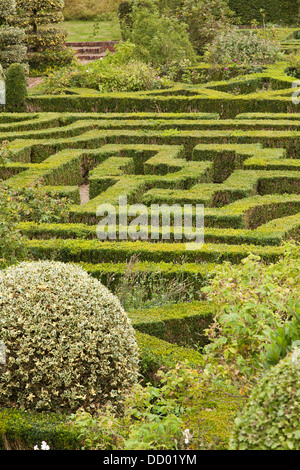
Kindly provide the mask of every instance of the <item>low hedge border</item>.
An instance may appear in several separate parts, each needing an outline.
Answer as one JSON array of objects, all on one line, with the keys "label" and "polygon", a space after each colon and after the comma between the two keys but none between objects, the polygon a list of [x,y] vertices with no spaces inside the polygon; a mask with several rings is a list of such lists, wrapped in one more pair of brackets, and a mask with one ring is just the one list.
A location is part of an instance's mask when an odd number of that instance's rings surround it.
[{"label": "low hedge border", "polygon": [[213,309],[204,302],[195,302],[184,303],[148,309],[144,309],[129,311],[128,314],[134,328],[140,332],[144,333],[180,346],[189,347],[193,348],[197,345],[199,349],[204,346],[208,342],[203,330],[212,322]]},{"label": "low hedge border", "polygon": [[183,261],[189,263],[207,263],[229,261],[233,263],[238,263],[251,253],[256,255],[267,261],[275,261],[282,253],[281,247],[271,246],[241,245],[211,244],[205,244],[199,249],[195,244],[195,250],[187,250],[185,244],[173,243],[152,243],[137,241],[123,242],[91,240],[67,240],[54,239],[50,240],[26,240],[25,244],[29,254],[34,260],[43,259],[52,259],[63,262],[80,262],[100,264],[110,262],[113,258],[115,262],[127,262],[134,256],[138,256],[140,261],[146,261],[158,263],[165,262],[182,263]]},{"label": "low hedge border", "polygon": [[[239,244],[272,245],[280,245],[283,239],[289,237],[291,232],[300,228],[300,213],[294,215],[277,219],[250,230],[245,229],[223,228],[224,229],[206,227],[204,234],[206,242],[213,243]],[[97,226],[88,226],[84,224],[52,224],[28,222],[19,223],[19,228],[22,234],[31,239],[49,239],[53,238],[64,239],[84,239],[88,240],[97,238]],[[170,227],[171,242],[179,242],[174,237],[174,227]],[[161,227],[159,232],[161,240],[162,231]],[[275,226],[281,228],[274,231]]]}]

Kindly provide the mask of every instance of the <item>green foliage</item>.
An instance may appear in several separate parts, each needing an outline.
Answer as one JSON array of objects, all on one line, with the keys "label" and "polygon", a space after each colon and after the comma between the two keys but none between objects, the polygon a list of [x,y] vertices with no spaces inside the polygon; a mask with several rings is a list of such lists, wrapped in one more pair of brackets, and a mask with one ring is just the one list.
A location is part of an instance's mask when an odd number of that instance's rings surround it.
[{"label": "green foliage", "polygon": [[33,412],[23,411],[12,408],[2,408],[0,411],[0,450],[33,450],[35,446],[44,440],[49,445],[51,450],[76,450],[80,448],[80,440],[78,434],[69,423],[69,416],[61,413],[56,413]]},{"label": "green foliage", "polygon": [[176,80],[182,68],[185,68],[195,62],[196,58],[185,24],[181,23],[175,18],[168,17],[160,14],[156,4],[151,0],[145,2],[135,2],[133,6],[132,19],[132,29],[129,36],[129,40],[136,46],[136,56],[143,61],[151,64],[154,68],[159,69],[160,74],[169,76],[169,78]]},{"label": "green foliage", "polygon": [[263,22],[275,24],[295,25],[299,25],[299,9],[300,5],[299,0],[229,0],[229,5],[232,10],[235,11],[240,20],[242,25],[251,25],[252,21],[255,20],[260,24]]},{"label": "green foliage", "polygon": [[228,0],[184,0],[175,11],[180,22],[185,23],[187,26],[190,40],[197,54],[201,55],[205,52],[205,47],[213,41],[218,33],[223,30],[231,24],[233,13],[228,6]]},{"label": "green foliage", "polygon": [[120,25],[122,40],[125,41],[129,38],[130,32],[132,30],[132,26],[133,24],[132,19],[133,1],[124,1],[119,4],[118,11],[118,17]]},{"label": "green foliage", "polygon": [[232,438],[230,442],[230,450],[300,450],[300,432],[299,427],[300,405],[300,390],[299,386],[300,380],[300,349],[298,347],[275,366],[266,374],[262,377],[250,397],[243,410],[239,415],[236,420]]},{"label": "green foliage", "polygon": [[24,43],[25,39],[25,33],[22,29],[7,25],[8,19],[14,16],[16,12],[14,0],[2,0],[0,7],[0,62],[5,72],[9,66],[14,63],[25,63],[27,50]]},{"label": "green foliage", "polygon": [[[229,9],[227,0],[180,0],[149,0],[145,1],[141,0],[131,0],[133,1],[122,2],[119,7],[119,20],[123,39],[131,38],[131,33],[135,27],[134,22],[135,10],[150,9],[152,15],[156,11],[162,24],[169,30],[176,27],[179,34],[178,37],[183,38],[184,33],[184,28],[179,32],[178,23],[185,26],[189,39],[197,54],[203,54],[205,46],[215,37],[217,31],[221,30],[231,24],[231,19],[233,12]],[[164,42],[169,42],[167,33],[164,38]],[[171,22],[167,22],[166,18],[169,18]]]},{"label": "green foliage", "polygon": [[292,53],[294,54],[289,54],[286,58],[287,65],[288,65],[285,71],[287,75],[297,78],[300,78],[300,55],[297,53]]},{"label": "green foliage", "polygon": [[[0,268],[13,264],[26,256],[27,252],[25,247],[23,238],[19,230],[18,225],[20,218],[18,210],[18,206],[16,202],[11,201],[10,192],[6,189],[0,186]],[[1,158],[3,158],[3,153],[2,154]]]},{"label": "green foliage", "polygon": [[9,142],[7,141],[2,141],[0,148],[0,166],[4,166],[8,163],[10,162],[11,152],[9,148]]},{"label": "green foliage", "polygon": [[227,65],[236,63],[236,64],[249,66],[250,65],[264,65],[273,63],[279,58],[280,48],[280,44],[277,40],[252,32],[245,34],[237,30],[231,29],[220,31],[208,47],[208,51],[205,55],[205,60],[210,63]]},{"label": "green foliage", "polygon": [[184,301],[192,298],[192,288],[187,281],[179,278],[175,280],[170,280],[166,287],[165,279],[156,273],[144,271],[137,271],[136,266],[138,262],[138,258],[132,257],[127,266],[127,268],[119,282],[115,292],[117,296],[126,310],[141,308],[147,308],[162,305],[170,304],[178,302],[179,300]]},{"label": "green foliage", "polygon": [[215,358],[219,364],[224,364],[224,371],[242,383],[252,380],[257,373],[262,371],[262,358],[265,354],[266,346],[270,341],[270,332],[275,330],[291,317],[289,306],[298,300],[300,291],[299,264],[299,245],[291,243],[285,245],[284,254],[278,262],[269,264],[264,263],[257,257],[251,256],[242,261],[241,265],[233,266],[227,263],[216,267],[215,276],[203,291],[213,303],[214,309],[214,321],[206,331],[211,343],[204,348],[209,357]]},{"label": "green foliage", "polygon": [[103,92],[131,92],[154,89],[162,87],[162,82],[157,76],[157,72],[149,65],[134,57],[135,46],[130,43],[123,43],[116,47],[116,53],[107,56],[102,59],[94,61],[89,64],[64,68],[46,78],[42,87],[43,93],[48,94],[59,94],[64,93],[66,87],[87,88],[95,89]]},{"label": "green foliage", "polygon": [[6,347],[6,363],[0,367],[0,404],[28,410],[64,412],[75,411],[82,406],[87,410],[93,411],[99,406],[109,402],[118,407],[123,399],[125,392],[136,383],[138,371],[138,351],[133,329],[117,298],[111,294],[108,290],[79,267],[52,262],[24,263],[0,272],[1,312],[2,318],[0,336]]},{"label": "green foliage", "polygon": [[67,32],[64,30],[52,28],[48,28],[46,29],[40,30],[35,34],[27,35],[26,39],[26,43],[30,52],[31,50],[36,51],[42,52],[47,49],[56,50],[61,50],[67,38]]},{"label": "green foliage", "polygon": [[[162,369],[157,372],[155,385],[148,384],[143,387],[139,384],[127,395],[122,415],[117,415],[111,406],[101,410],[95,417],[80,409],[72,418],[72,425],[83,441],[83,449],[112,450],[162,450],[191,449],[221,449],[225,447],[230,435],[229,429],[233,422],[236,411],[221,392],[213,389],[203,379],[200,372],[188,366],[184,363],[178,363],[175,367],[168,369]],[[220,421],[223,431],[215,430],[215,436],[211,433],[210,420],[207,416],[206,408],[210,408],[210,414]],[[227,415],[223,410],[221,403],[227,407]]]},{"label": "green foliage", "polygon": [[10,189],[10,198],[12,202],[16,202],[18,205],[18,211],[21,221],[30,221],[38,223],[62,223],[67,221],[70,208],[70,201],[65,197],[60,197],[58,193],[54,191],[50,194],[44,191],[40,183],[17,190]]},{"label": "green foliage", "polygon": [[37,31],[37,27],[43,25],[47,25],[51,23],[58,23],[63,21],[63,15],[62,10],[64,6],[64,0],[16,0],[17,16],[13,20],[13,22],[24,28],[30,28],[35,34]]},{"label": "green foliage", "polygon": [[0,25],[6,22],[7,18],[15,14],[15,10],[16,6],[15,4],[15,0],[2,0],[0,6]]},{"label": "green foliage", "polygon": [[6,78],[6,110],[9,112],[20,112],[24,110],[25,101],[27,96],[27,92],[26,79],[24,68],[21,64],[16,63],[10,65],[7,71]]},{"label": "green foliage", "polygon": [[42,52],[29,52],[27,56],[30,66],[30,76],[38,76],[47,75],[56,71],[61,68],[68,66],[68,69],[72,67],[75,62],[76,65],[76,59],[73,51],[69,48],[55,50],[51,49],[46,49]]},{"label": "green foliage", "polygon": [[266,347],[266,352],[262,356],[262,360],[264,365],[269,368],[275,365],[287,355],[293,348],[297,341],[300,345],[300,305],[299,302],[288,306],[292,320],[286,322],[282,325],[269,332],[269,343]]},{"label": "green foliage", "polygon": [[44,26],[55,23],[59,23],[63,21],[63,15],[62,11],[64,4],[64,0],[16,0],[17,14],[9,21],[14,25],[24,28],[26,32],[25,42],[28,48],[28,61],[31,68],[38,69],[42,72],[46,69],[55,65],[57,66],[68,65],[74,60],[74,55],[73,51],[67,49],[65,45],[66,32],[49,27]]},{"label": "green foliage", "polygon": [[[60,198],[55,192],[49,195],[38,186],[27,187],[17,191],[0,185],[0,202],[1,206],[0,221],[0,267],[4,267],[15,263],[16,261],[21,260],[28,254],[25,245],[25,239],[22,235],[19,229],[19,223],[23,221],[34,221],[38,223],[45,222],[61,222],[66,221],[69,207],[67,198]],[[0,166],[5,166],[9,161],[11,154],[7,142],[3,142],[0,151]]]}]

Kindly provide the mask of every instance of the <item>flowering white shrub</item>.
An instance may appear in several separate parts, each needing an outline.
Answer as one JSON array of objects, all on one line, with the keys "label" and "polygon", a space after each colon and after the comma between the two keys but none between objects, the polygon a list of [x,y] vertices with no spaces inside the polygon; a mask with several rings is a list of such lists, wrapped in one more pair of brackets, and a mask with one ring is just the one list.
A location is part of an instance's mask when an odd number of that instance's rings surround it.
[{"label": "flowering white shrub", "polygon": [[206,55],[206,61],[216,64],[222,64],[227,65],[231,64],[244,65],[263,65],[273,63],[279,58],[281,47],[279,42],[275,39],[263,36],[253,32],[246,34],[233,29],[229,29],[220,32],[219,34],[215,36],[214,40],[208,47]]},{"label": "flowering white shrub", "polygon": [[91,277],[80,267],[57,262],[42,261],[34,263],[25,262],[0,272],[0,340],[6,345],[6,364],[0,364],[0,406],[6,406],[36,410],[62,411],[66,412],[75,410],[83,406],[87,409],[92,410],[109,401],[115,404],[120,403],[125,392],[136,382],[138,374],[138,351],[133,329],[118,299],[105,288],[98,280]]}]

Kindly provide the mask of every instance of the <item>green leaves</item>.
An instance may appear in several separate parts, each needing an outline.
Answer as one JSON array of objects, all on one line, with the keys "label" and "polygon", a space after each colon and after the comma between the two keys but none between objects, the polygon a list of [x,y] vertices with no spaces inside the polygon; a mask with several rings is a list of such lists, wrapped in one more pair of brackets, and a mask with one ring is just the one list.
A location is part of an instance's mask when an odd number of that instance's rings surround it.
[{"label": "green leaves", "polygon": [[74,411],[83,406],[88,410],[93,410],[99,405],[110,401],[116,405],[122,401],[126,390],[131,388],[136,382],[138,373],[138,351],[133,328],[117,298],[81,268],[61,263],[39,262],[35,263],[23,263],[0,272],[1,339],[7,347],[7,360],[5,365],[0,368],[0,405],[39,411]]},{"label": "green leaves", "polygon": [[244,375],[249,379],[262,369],[262,362],[274,364],[286,354],[288,345],[300,336],[294,322],[288,326],[284,322],[292,316],[300,293],[299,270],[299,246],[295,243],[285,244],[283,255],[277,263],[265,264],[256,256],[251,256],[245,259],[238,265],[232,265],[228,263],[216,267],[216,275],[203,290],[214,308],[214,321],[206,331],[207,336],[212,342],[204,348],[208,356],[222,357],[226,364],[239,366],[239,372],[240,378]]},{"label": "green leaves", "polygon": [[260,379],[243,409],[236,420],[233,435],[230,444],[230,450],[300,450],[300,434],[299,427],[300,405],[299,394],[300,372],[300,360],[295,360],[293,354],[289,354]]}]

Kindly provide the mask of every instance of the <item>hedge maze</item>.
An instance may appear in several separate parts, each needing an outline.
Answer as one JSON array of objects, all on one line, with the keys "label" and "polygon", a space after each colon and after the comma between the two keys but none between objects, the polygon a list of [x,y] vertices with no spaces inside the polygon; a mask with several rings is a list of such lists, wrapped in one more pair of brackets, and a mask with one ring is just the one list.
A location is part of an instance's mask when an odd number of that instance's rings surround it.
[{"label": "hedge maze", "polygon": [[[68,223],[50,224],[22,223],[20,229],[27,238],[28,249],[33,259],[53,259],[80,264],[106,284],[110,278],[114,287],[133,256],[137,258],[136,269],[161,274],[167,281],[178,276],[191,281],[198,290],[213,273],[214,264],[226,261],[237,263],[252,252],[272,262],[280,256],[282,242],[291,238],[300,240],[300,162],[299,158],[300,116],[291,101],[291,81],[269,77],[265,78],[229,81],[224,92],[225,82],[212,82],[208,85],[140,93],[123,96],[92,97],[76,94],[53,97],[30,97],[28,107],[41,110],[22,114],[0,113],[0,139],[9,141],[13,161],[0,169],[0,176],[8,186],[17,189],[41,181],[46,192],[56,191],[72,201]],[[110,204],[116,207],[121,196],[126,196],[128,204],[142,204],[149,207],[153,204],[204,204],[205,245],[196,250],[186,250],[186,239],[176,239],[176,226],[170,226],[170,240],[164,240],[162,232],[155,241],[149,236],[143,239],[99,240],[97,236],[97,208],[102,204]],[[194,302],[173,307],[159,308],[131,313],[146,363],[167,363],[184,357],[194,364],[201,362],[201,354],[188,347],[198,342],[203,345],[202,331],[211,319],[211,312],[205,302]],[[261,89],[263,83],[273,83],[273,90],[268,90],[265,96]],[[253,106],[258,94],[261,105]],[[67,102],[67,112],[61,111]],[[140,102],[147,102],[143,109]],[[95,109],[90,109],[93,100]]]}]

